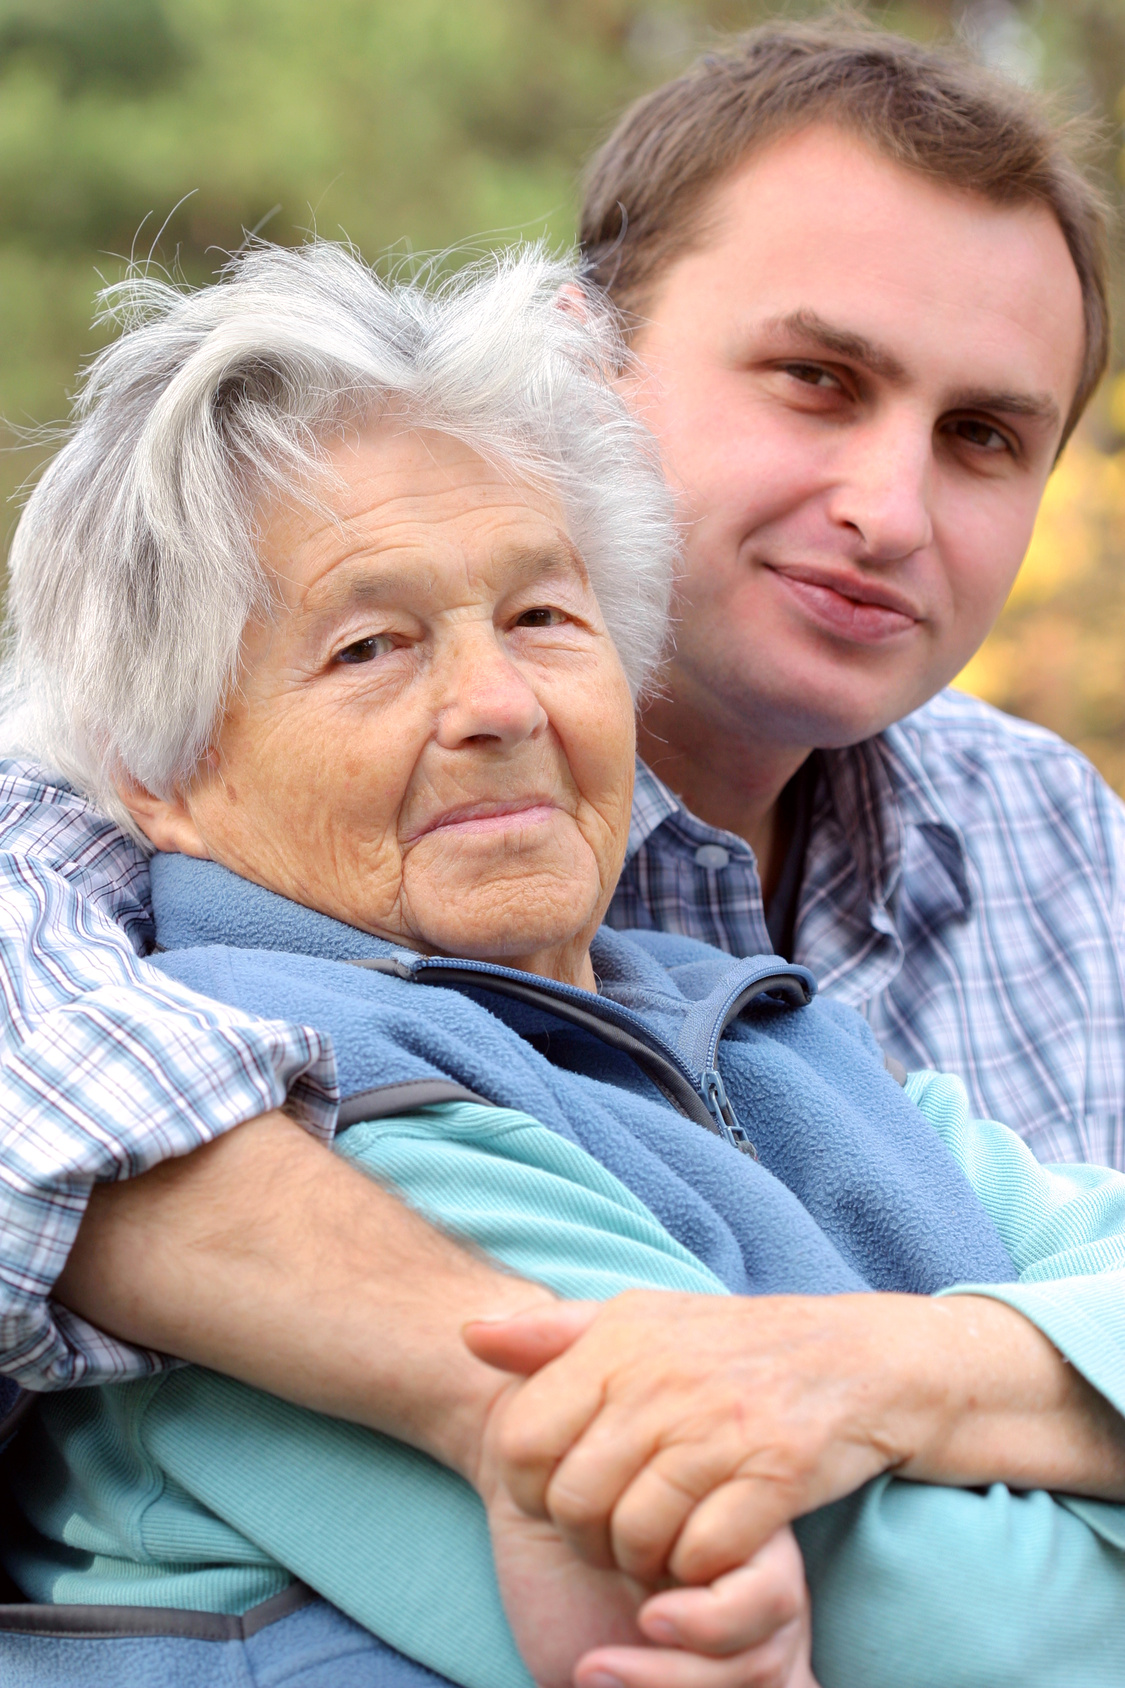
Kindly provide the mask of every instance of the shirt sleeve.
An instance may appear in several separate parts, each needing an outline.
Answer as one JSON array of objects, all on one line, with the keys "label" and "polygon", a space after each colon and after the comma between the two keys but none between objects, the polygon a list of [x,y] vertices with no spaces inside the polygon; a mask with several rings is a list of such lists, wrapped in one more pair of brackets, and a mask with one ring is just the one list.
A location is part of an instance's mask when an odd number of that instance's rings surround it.
[{"label": "shirt sleeve", "polygon": [[261,1020],[198,995],[147,965],[140,953],[151,940],[147,861],[139,848],[75,794],[25,766],[0,762],[0,1370],[35,1391],[146,1375],[170,1362],[116,1340],[51,1301],[50,1292],[68,1257],[94,1183],[133,1177],[167,1159],[188,1153],[245,1121],[288,1101],[303,1124],[326,1141],[333,1136],[338,1095],[331,1041],[309,1027]]},{"label": "shirt sleeve", "polygon": [[952,1075],[923,1072],[909,1075],[906,1089],[955,1156],[996,1226],[1019,1274],[1016,1283],[955,1286],[942,1294],[978,1294],[1001,1300],[1024,1314],[1119,1412],[1125,1412],[1125,1174],[1085,1164],[1041,1165],[1016,1134],[996,1122],[971,1118],[966,1087]]}]

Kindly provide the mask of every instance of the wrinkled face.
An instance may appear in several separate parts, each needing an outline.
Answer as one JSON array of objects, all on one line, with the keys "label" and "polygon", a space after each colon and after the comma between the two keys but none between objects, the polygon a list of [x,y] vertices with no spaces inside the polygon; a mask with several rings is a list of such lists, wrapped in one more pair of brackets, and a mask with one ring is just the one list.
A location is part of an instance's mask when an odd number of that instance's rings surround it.
[{"label": "wrinkled face", "polygon": [[656,288],[635,346],[646,372],[633,393],[638,409],[656,432],[687,523],[687,576],[670,682],[672,699],[747,736],[811,747],[854,743],[915,708],[957,673],[996,619],[1018,569],[1079,377],[1084,322],[1078,278],[1059,227],[1048,212],[1033,206],[999,207],[909,173],[832,128],[813,128],[755,155],[717,190],[699,247],[673,263]]},{"label": "wrinkled face", "polygon": [[434,432],[397,432],[383,424],[331,453],[344,490],[327,492],[332,518],[290,508],[265,515],[262,555],[277,584],[279,614],[245,629],[241,691],[222,724],[213,753],[190,787],[171,805],[136,797],[138,819],[159,846],[209,857],[273,890],[350,924],[423,951],[493,960],[590,985],[587,947],[619,873],[628,831],[634,742],[630,691],[586,574],[552,497],[506,481],[467,446]]}]

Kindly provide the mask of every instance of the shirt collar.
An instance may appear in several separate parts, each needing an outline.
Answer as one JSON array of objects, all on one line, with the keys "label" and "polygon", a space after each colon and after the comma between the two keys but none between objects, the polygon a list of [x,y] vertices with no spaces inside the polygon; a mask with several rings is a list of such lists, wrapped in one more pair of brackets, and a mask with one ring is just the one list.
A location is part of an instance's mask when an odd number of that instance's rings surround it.
[{"label": "shirt collar", "polygon": [[903,724],[894,724],[886,731],[856,745],[821,753],[835,812],[852,851],[858,874],[873,911],[893,907],[902,876],[909,829],[927,849],[932,861],[926,877],[929,905],[926,916],[936,924],[948,917],[967,918],[973,908],[965,837],[944,805]]},{"label": "shirt collar", "polygon": [[[901,880],[907,828],[917,828],[938,872],[927,875],[932,918],[969,917],[972,901],[964,836],[946,809],[913,743],[905,722],[858,744],[821,753],[829,794],[854,859],[865,898],[873,913],[892,906]],[[695,838],[721,840],[728,848],[749,851],[744,841],[695,817],[639,757],[626,861],[630,861],[660,827],[673,818]]]},{"label": "shirt collar", "polygon": [[631,860],[659,827],[674,814],[685,811],[679,800],[638,756],[636,763],[636,770],[630,829],[625,858],[626,863]]}]

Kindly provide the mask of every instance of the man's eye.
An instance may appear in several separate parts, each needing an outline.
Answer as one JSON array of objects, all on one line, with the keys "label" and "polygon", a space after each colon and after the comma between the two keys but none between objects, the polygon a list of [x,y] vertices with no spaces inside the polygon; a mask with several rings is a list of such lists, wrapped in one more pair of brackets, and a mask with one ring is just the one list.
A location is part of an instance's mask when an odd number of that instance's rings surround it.
[{"label": "man's eye", "polygon": [[562,612],[552,607],[544,606],[538,606],[522,613],[517,619],[515,626],[539,628],[558,625],[565,619]]},{"label": "man's eye", "polygon": [[993,425],[981,420],[970,418],[961,418],[954,423],[953,430],[959,438],[976,447],[991,452],[1011,451],[1011,444],[1008,438]]},{"label": "man's eye", "polygon": [[388,635],[374,635],[355,642],[341,649],[334,658],[336,662],[342,664],[357,664],[370,662],[394,649],[394,639]]},{"label": "man's eye", "polygon": [[785,372],[804,384],[828,389],[839,388],[840,384],[836,376],[821,366],[797,362],[784,365]]}]

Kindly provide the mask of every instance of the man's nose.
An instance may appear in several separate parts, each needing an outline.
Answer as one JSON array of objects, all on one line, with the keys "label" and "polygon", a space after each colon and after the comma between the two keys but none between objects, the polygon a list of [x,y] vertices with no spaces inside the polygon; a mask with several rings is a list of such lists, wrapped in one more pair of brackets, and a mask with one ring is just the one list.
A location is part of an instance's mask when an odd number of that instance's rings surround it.
[{"label": "man's nose", "polygon": [[457,749],[474,744],[493,744],[498,747],[516,746],[545,728],[549,719],[532,686],[504,650],[493,627],[465,627],[446,653],[442,669],[442,701],[439,708],[436,738],[442,749]]},{"label": "man's nose", "polygon": [[933,539],[932,504],[932,429],[915,418],[888,417],[882,426],[868,426],[852,436],[841,476],[830,499],[829,512],[834,523],[851,530],[856,542],[856,560],[883,563],[897,562],[925,548]]}]

